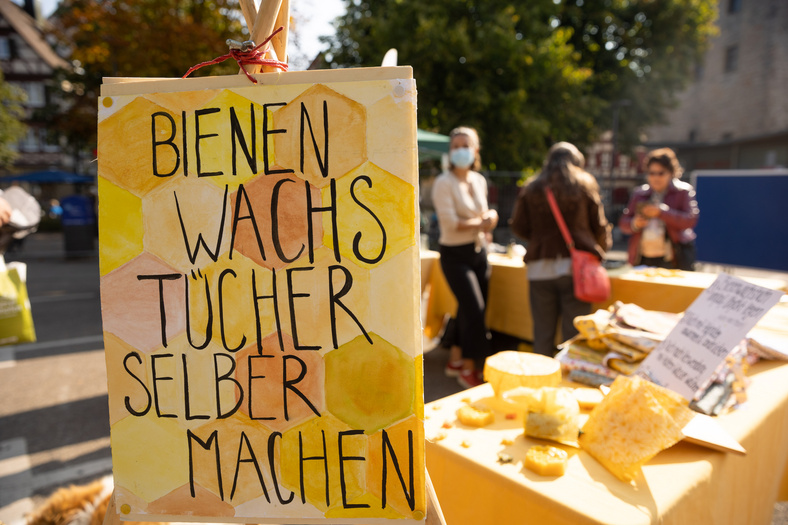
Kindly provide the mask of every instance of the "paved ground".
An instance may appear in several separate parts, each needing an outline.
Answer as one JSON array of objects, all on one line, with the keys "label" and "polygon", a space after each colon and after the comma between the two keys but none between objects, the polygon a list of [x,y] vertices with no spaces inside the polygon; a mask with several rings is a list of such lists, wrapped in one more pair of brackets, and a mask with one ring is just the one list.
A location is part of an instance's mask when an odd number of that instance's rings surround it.
[{"label": "paved ground", "polygon": [[[21,252],[7,255],[5,260],[24,260],[28,265],[28,286],[38,338],[38,343],[0,348],[0,494],[0,521],[10,525],[22,525],[24,515],[60,486],[84,483],[111,472],[106,384],[99,298],[98,258],[89,252],[80,257],[65,257],[62,236],[57,234],[36,233],[27,240]],[[448,358],[448,351],[438,347],[425,354],[425,398],[429,402],[459,391],[456,380],[443,376],[443,368]],[[773,524],[788,525],[788,502],[776,505]],[[493,343],[497,350],[517,348],[517,341],[496,334]]]}]

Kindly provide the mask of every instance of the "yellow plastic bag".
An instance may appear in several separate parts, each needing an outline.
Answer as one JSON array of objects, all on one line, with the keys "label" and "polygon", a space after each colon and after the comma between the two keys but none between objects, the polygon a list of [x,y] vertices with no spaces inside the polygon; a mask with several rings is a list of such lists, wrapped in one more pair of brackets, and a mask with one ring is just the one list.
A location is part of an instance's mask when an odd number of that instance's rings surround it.
[{"label": "yellow plastic bag", "polygon": [[7,345],[31,342],[35,342],[36,338],[31,309],[26,286],[26,264],[18,262],[13,262],[6,265],[0,255],[0,345]]}]

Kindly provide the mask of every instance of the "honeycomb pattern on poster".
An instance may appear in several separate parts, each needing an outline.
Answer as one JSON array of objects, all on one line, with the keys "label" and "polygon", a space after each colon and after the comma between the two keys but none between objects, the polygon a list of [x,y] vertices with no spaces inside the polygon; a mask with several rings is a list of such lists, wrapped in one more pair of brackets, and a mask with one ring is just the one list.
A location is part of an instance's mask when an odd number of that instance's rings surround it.
[{"label": "honeycomb pattern on poster", "polygon": [[251,518],[322,519],[333,523],[366,518],[395,518],[420,521],[424,516],[423,386],[418,292],[417,191],[414,82],[399,80],[241,88],[103,97],[99,105],[100,266],[116,502],[130,516],[205,517],[239,521]]}]

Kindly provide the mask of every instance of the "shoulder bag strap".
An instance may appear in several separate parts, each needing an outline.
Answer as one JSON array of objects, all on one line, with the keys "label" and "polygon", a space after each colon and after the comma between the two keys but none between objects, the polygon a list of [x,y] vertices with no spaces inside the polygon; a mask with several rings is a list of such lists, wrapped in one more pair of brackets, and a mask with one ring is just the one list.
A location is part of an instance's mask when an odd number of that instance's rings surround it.
[{"label": "shoulder bag strap", "polygon": [[548,186],[545,189],[546,196],[552,212],[564,239],[571,254],[574,249],[574,243],[556,201],[552,191]]}]

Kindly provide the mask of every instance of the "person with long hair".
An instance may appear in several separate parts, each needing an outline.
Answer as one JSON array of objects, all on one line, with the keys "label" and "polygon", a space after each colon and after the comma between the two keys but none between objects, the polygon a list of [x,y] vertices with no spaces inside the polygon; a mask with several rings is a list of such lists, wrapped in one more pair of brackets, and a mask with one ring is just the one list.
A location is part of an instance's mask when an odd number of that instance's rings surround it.
[{"label": "person with long hair", "polygon": [[630,201],[619,221],[619,227],[623,233],[630,235],[628,246],[628,259],[630,264],[679,269],[691,271],[695,262],[695,241],[696,235],[693,229],[697,223],[699,214],[694,188],[689,184],[679,180],[683,171],[673,150],[669,148],[661,148],[650,152],[646,157],[647,183],[633,191]]},{"label": "person with long hair", "polygon": [[584,170],[585,158],[573,144],[561,141],[551,147],[540,173],[522,188],[517,199],[510,224],[513,233],[527,242],[526,261],[529,284],[529,296],[533,320],[534,337],[533,346],[535,353],[552,356],[556,353],[555,337],[557,325],[560,321],[562,339],[566,341],[578,333],[573,323],[575,317],[590,314],[591,304],[575,298],[570,253],[546,198],[545,188],[551,188],[577,249],[593,253],[603,258],[612,244],[610,230],[600,198],[598,184],[593,176]]},{"label": "person with long hair", "polygon": [[486,179],[478,172],[481,165],[479,153],[480,143],[477,131],[468,127],[458,127],[450,132],[449,169],[436,178],[432,190],[433,204],[437,214],[440,231],[439,243],[440,263],[448,284],[458,303],[456,326],[457,338],[451,346],[449,362],[445,370],[447,375],[457,377],[459,383],[466,389],[483,383],[480,375],[481,365],[490,352],[490,348],[485,321],[485,317],[489,272],[486,247],[487,237],[498,223],[498,213],[488,208]]}]

